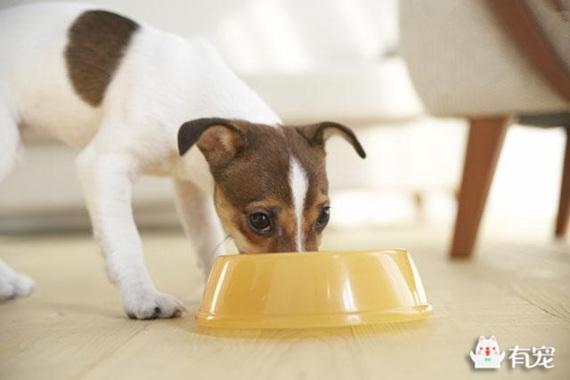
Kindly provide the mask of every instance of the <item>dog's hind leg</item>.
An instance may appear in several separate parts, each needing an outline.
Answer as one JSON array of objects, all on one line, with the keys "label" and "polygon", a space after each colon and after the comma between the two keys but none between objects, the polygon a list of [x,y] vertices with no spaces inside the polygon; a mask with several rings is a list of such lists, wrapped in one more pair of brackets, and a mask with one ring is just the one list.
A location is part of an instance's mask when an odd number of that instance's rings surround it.
[{"label": "dog's hind leg", "polygon": [[[15,119],[11,116],[9,111],[0,103],[0,182],[9,174],[15,163],[20,141],[19,131]],[[11,268],[0,258],[0,301],[10,299],[21,296],[26,296],[30,294],[34,287],[34,283],[28,276],[18,273]]]},{"label": "dog's hind leg", "polygon": [[34,281],[25,275],[15,271],[10,267],[0,258],[0,301],[12,299],[17,297],[28,296],[32,292],[35,285]]}]

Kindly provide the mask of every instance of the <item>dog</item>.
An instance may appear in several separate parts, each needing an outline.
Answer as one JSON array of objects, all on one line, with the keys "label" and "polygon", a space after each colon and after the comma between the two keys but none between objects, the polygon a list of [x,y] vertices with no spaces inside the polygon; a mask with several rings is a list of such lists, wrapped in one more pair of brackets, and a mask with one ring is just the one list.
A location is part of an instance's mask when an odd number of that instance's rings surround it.
[{"label": "dog", "polygon": [[[201,267],[207,272],[220,250],[225,231],[234,241],[240,253],[317,251],[330,214],[327,177],[325,169],[325,141],[334,134],[344,138],[363,159],[367,154],[351,129],[331,121],[301,126],[283,126],[279,118],[266,103],[228,68],[214,49],[201,39],[183,39],[115,13],[86,5],[49,3],[19,6],[0,12],[0,53],[0,181],[12,170],[20,143],[22,130],[26,129],[53,137],[81,150],[76,161],[77,173],[83,189],[94,235],[104,257],[109,278],[117,284],[126,315],[136,319],[172,318],[182,314],[185,308],[177,299],[156,289],[144,264],[140,237],[133,219],[131,204],[133,183],[142,175],[168,176],[173,178],[177,208],[186,233],[196,246]],[[13,270],[0,259],[0,298],[7,299],[30,294],[35,284],[30,278]]]}]

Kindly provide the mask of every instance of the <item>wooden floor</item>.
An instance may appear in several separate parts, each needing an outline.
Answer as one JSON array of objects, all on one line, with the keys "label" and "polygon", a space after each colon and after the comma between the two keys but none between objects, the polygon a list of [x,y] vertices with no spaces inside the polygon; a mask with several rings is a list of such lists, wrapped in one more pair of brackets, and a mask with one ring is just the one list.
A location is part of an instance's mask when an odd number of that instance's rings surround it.
[{"label": "wooden floor", "polygon": [[[419,228],[359,232],[330,232],[324,245],[330,249],[389,247],[404,246],[412,252],[434,310],[433,318],[421,322],[346,329],[291,331],[198,331],[191,317],[200,300],[202,280],[194,266],[190,245],[179,233],[143,233],[148,265],[160,288],[176,295],[186,303],[190,312],[181,319],[154,321],[132,321],[123,316],[116,291],[107,281],[95,244],[88,236],[36,236],[0,237],[0,256],[16,268],[32,276],[38,285],[33,296],[0,305],[0,379],[266,379],[463,379],[469,377],[570,379],[570,247],[566,244],[487,241],[481,244],[473,261],[449,261],[446,257],[447,235]],[[467,355],[480,335],[496,335],[502,351],[514,346],[553,346],[557,349],[553,369],[509,369],[506,362],[500,370],[483,373],[473,371]]]}]

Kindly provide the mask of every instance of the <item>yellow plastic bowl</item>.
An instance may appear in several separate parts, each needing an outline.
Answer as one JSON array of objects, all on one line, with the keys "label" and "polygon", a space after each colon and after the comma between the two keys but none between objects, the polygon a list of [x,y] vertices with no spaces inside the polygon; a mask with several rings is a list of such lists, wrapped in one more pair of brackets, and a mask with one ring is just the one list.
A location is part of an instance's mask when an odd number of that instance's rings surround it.
[{"label": "yellow plastic bowl", "polygon": [[404,250],[380,250],[382,251],[248,254],[220,256],[215,262],[207,282],[201,306],[195,317],[198,326],[232,328],[294,328],[327,327],[402,321],[423,318],[431,312],[431,305],[427,303],[423,285],[410,255]]}]

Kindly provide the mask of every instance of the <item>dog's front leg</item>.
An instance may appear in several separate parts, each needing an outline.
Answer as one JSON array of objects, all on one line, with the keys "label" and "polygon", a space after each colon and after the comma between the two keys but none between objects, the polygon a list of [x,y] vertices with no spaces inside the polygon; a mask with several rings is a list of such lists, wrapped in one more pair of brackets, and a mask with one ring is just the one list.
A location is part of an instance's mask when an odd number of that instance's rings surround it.
[{"label": "dog's front leg", "polygon": [[131,208],[132,188],[139,171],[137,161],[129,155],[121,153],[98,152],[94,146],[89,146],[78,157],[77,166],[80,179],[84,190],[95,237],[103,253],[110,278],[118,285],[125,311],[129,317],[140,319],[168,318],[180,315],[184,309],[181,303],[172,296],[159,292],[148,274],[143,258],[142,243],[135,224]]},{"label": "dog's front leg", "polygon": [[198,265],[207,277],[215,258],[221,254],[223,250],[224,235],[223,230],[215,212],[212,195],[208,194],[190,182],[175,179],[174,184],[177,196],[176,199],[177,210],[185,231],[187,235],[195,247],[198,257]]}]

